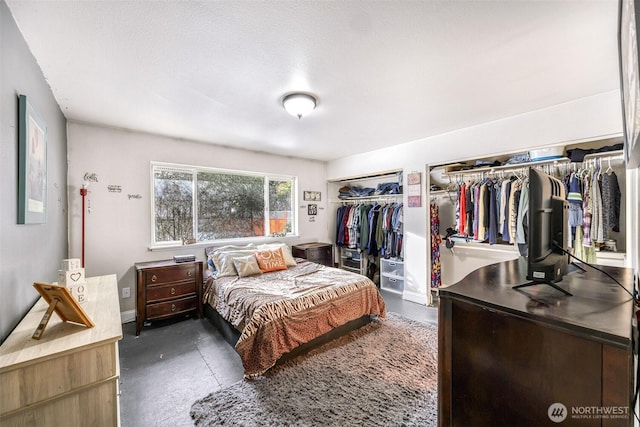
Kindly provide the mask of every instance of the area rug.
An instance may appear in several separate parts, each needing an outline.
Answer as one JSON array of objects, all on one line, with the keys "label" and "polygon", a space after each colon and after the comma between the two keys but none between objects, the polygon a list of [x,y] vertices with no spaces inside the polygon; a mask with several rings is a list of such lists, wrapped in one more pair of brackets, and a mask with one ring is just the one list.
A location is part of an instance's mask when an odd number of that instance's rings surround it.
[{"label": "area rug", "polygon": [[435,426],[437,422],[437,327],[410,320],[390,312],[386,320],[373,322],[319,348],[273,368],[263,376],[241,381],[198,400],[192,405],[191,414],[196,426],[359,426],[363,425],[406,426]]}]

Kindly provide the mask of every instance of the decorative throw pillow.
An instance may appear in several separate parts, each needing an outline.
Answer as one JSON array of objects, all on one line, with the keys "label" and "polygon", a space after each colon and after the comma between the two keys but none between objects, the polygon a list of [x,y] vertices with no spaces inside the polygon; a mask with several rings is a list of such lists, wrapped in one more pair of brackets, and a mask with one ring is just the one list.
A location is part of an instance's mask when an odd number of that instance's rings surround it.
[{"label": "decorative throw pillow", "polygon": [[286,270],[287,266],[282,252],[282,248],[277,249],[257,251],[255,254],[260,269],[263,273],[281,270]]},{"label": "decorative throw pillow", "polygon": [[258,274],[263,274],[258,264],[256,257],[252,253],[252,255],[243,256],[239,256],[233,257],[233,263],[240,277],[245,277]]},{"label": "decorative throw pillow", "polygon": [[296,266],[297,264],[293,256],[289,247],[286,243],[278,242],[269,243],[258,245],[258,250],[270,250],[280,248],[282,248],[283,257],[284,257],[286,265],[290,267],[291,266]]},{"label": "decorative throw pillow", "polygon": [[213,261],[217,270],[216,277],[234,276],[238,274],[232,260],[236,257],[251,255],[257,250],[255,249],[246,249],[244,250],[233,250],[225,251],[217,252],[219,251],[214,252],[213,257]]}]

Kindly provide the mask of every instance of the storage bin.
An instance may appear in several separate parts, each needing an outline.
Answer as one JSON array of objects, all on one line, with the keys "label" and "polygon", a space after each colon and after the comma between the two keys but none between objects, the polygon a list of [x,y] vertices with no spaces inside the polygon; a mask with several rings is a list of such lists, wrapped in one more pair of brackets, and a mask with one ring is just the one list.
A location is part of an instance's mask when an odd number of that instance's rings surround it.
[{"label": "storage bin", "polygon": [[400,278],[387,276],[385,275],[381,275],[381,284],[380,282],[381,289],[383,289],[399,293],[402,293],[404,288],[404,279]]},{"label": "storage bin", "polygon": [[386,259],[382,258],[381,261],[381,274],[384,274],[393,276],[397,276],[401,278],[404,276],[404,263],[401,261],[393,259]]},{"label": "storage bin", "polygon": [[529,151],[530,161],[536,161],[549,160],[563,157],[564,147],[560,146],[561,147],[551,147],[537,150]]},{"label": "storage bin", "polygon": [[345,258],[343,261],[343,265],[344,265],[351,268],[359,269],[360,267],[360,262],[361,261],[348,258]]}]

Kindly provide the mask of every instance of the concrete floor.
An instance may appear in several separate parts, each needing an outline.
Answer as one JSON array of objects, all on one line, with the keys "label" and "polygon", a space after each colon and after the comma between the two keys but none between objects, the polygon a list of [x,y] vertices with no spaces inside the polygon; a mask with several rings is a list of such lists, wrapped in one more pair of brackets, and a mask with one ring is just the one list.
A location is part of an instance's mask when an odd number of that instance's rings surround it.
[{"label": "concrete floor", "polygon": [[[143,328],[139,337],[135,336],[135,322],[123,324],[123,338],[119,343],[120,359],[120,414],[122,427],[141,427],[162,426],[173,427],[193,425],[189,413],[191,405],[197,400],[216,390],[227,387],[243,378],[243,370],[241,360],[233,348],[227,344],[214,326],[205,319],[187,319],[157,323]],[[400,295],[381,290],[387,310],[421,322],[437,324],[437,308],[429,307],[403,300]]]}]

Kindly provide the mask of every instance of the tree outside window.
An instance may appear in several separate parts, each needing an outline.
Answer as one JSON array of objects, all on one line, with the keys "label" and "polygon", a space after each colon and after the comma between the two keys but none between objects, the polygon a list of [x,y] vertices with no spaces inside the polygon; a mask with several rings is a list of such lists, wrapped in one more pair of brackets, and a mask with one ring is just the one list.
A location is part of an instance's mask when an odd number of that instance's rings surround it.
[{"label": "tree outside window", "polygon": [[[152,173],[154,184],[153,218],[154,224],[154,244],[167,244],[181,241],[195,237],[199,241],[270,236],[284,236],[294,232],[294,220],[293,199],[295,178],[222,170],[159,164],[152,164]],[[194,192],[197,196],[194,201]]]}]

